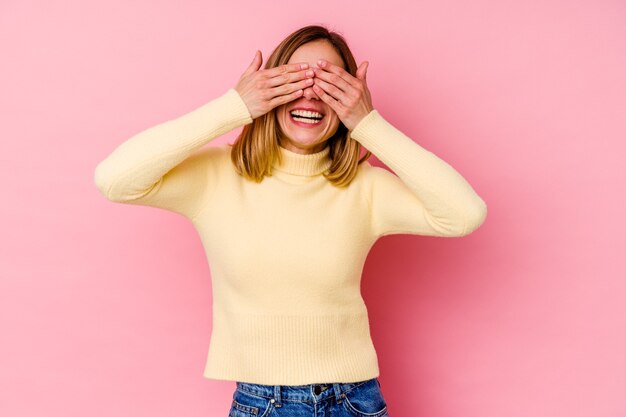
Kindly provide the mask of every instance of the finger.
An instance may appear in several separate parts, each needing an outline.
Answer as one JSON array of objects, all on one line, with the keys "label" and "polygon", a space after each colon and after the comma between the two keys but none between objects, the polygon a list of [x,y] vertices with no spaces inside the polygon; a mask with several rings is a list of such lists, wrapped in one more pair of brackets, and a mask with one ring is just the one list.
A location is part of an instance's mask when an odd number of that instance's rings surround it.
[{"label": "finger", "polygon": [[319,68],[314,68],[314,72],[315,70],[316,80],[319,79],[326,81],[326,82],[334,85],[345,92],[348,92],[354,87],[350,84],[343,78],[337,74],[329,72]]},{"label": "finger", "polygon": [[308,63],[294,63],[292,64],[286,64],[276,67],[265,70],[265,75],[270,78],[282,75],[287,73],[296,72],[308,68]]},{"label": "finger", "polygon": [[334,85],[323,80],[316,76],[314,84],[322,88],[326,93],[331,95],[334,99],[340,102],[348,102],[348,97],[345,92],[338,88]]},{"label": "finger", "polygon": [[331,73],[336,74],[352,86],[356,87],[353,76],[341,67],[337,65],[331,63],[325,60],[318,60],[317,66]]},{"label": "finger", "polygon": [[338,114],[343,114],[343,107],[340,102],[339,102],[324,90],[321,86],[316,83],[313,85],[313,89],[318,96],[326,103]]},{"label": "finger", "polygon": [[257,50],[252,61],[249,66],[244,73],[244,74],[248,74],[258,70],[260,67],[262,63],[262,59],[261,52],[260,50]]},{"label": "finger", "polygon": [[307,77],[306,79],[291,83],[283,84],[276,87],[270,89],[271,95],[273,97],[281,95],[289,94],[295,90],[308,88],[312,86],[314,82],[313,78]]},{"label": "finger", "polygon": [[369,66],[369,62],[365,62],[361,64],[357,70],[356,74],[357,78],[363,81],[366,81],[366,73]]},{"label": "finger", "polygon": [[303,94],[303,89],[299,89],[291,93],[275,97],[269,101],[271,108],[275,108],[276,107],[294,100],[298,98]]},{"label": "finger", "polygon": [[291,83],[308,78],[310,79],[314,76],[314,72],[310,69],[304,69],[296,72],[292,72],[286,73],[270,78],[266,82],[268,87],[274,87],[286,84]]}]

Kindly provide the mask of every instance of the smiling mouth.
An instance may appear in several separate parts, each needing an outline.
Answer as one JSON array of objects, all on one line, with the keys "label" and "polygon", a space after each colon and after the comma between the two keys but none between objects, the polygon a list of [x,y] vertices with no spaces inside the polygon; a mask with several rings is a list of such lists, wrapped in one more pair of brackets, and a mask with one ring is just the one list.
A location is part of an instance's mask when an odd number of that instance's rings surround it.
[{"label": "smiling mouth", "polygon": [[294,115],[290,113],[290,117],[292,121],[296,122],[298,124],[317,125],[321,123],[321,121],[324,117],[325,116],[319,117],[306,116],[298,115]]}]

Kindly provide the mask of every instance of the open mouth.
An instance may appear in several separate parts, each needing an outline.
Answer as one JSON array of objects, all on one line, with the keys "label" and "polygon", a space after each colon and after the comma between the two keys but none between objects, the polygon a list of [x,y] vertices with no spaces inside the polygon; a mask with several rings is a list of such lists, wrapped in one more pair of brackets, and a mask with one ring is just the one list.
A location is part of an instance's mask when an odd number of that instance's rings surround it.
[{"label": "open mouth", "polygon": [[324,117],[324,115],[318,112],[306,111],[299,110],[295,110],[290,112],[290,116],[291,120],[297,124],[302,125],[302,124],[307,125],[315,125],[319,124]]}]

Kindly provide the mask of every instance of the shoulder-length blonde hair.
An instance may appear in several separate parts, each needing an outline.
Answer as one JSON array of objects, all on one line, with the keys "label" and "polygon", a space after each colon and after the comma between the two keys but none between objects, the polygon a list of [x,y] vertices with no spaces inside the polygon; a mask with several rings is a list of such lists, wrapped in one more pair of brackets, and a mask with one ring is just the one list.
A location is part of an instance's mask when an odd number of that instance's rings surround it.
[{"label": "shoulder-length blonde hair", "polygon": [[[266,175],[272,176],[272,166],[274,161],[280,162],[279,138],[283,135],[276,118],[276,107],[267,113],[253,120],[251,124],[245,125],[242,131],[232,146],[231,153],[231,159],[237,172],[246,178],[260,183]],[[266,61],[265,69],[276,67],[287,63],[296,49],[304,44],[315,40],[324,39],[328,41],[342,58],[346,69],[351,75],[356,76],[357,67],[354,57],[342,35],[331,31],[322,26],[310,25],[301,28],[290,34],[279,44]],[[362,145],[351,137],[350,132],[340,120],[336,133],[328,139],[329,157],[332,161],[329,168],[322,174],[334,185],[340,187],[348,185],[355,176],[359,165],[371,156],[371,152],[367,150],[364,156],[360,158]]]}]

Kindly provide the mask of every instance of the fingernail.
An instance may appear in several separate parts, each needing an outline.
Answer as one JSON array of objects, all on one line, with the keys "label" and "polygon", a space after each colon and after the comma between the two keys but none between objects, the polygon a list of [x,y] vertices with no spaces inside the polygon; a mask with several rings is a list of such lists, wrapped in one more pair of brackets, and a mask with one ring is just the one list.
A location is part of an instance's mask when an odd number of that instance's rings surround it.
[{"label": "fingernail", "polygon": [[321,67],[325,66],[325,61],[322,60],[318,60],[318,65],[323,66]]},{"label": "fingernail", "polygon": [[306,64],[301,64],[301,69],[306,69],[308,68],[308,64],[304,63]]}]

